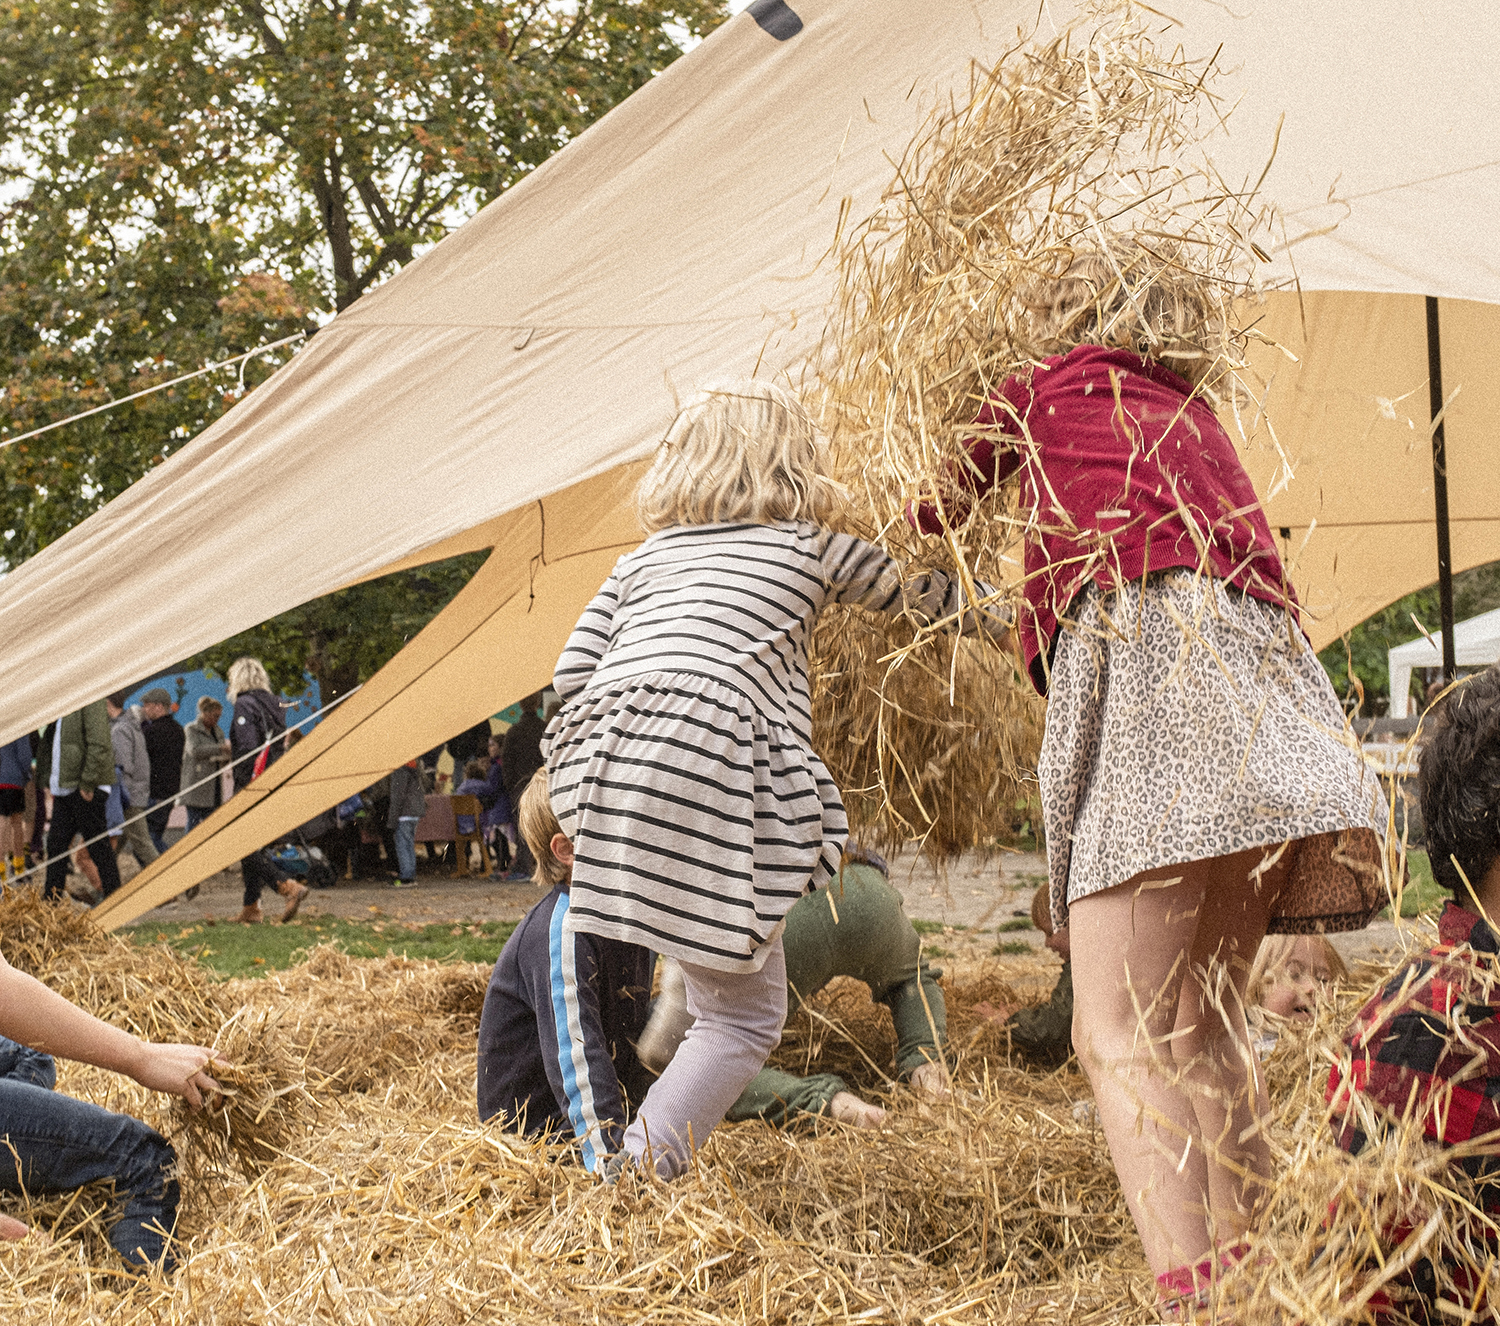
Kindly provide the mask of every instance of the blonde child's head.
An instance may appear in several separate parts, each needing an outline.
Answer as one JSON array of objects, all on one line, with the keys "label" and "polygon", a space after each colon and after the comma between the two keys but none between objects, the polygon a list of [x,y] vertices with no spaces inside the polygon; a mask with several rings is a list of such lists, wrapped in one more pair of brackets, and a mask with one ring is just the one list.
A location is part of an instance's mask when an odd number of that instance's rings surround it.
[{"label": "blonde child's head", "polygon": [[1317,1000],[1334,982],[1348,978],[1347,968],[1332,944],[1322,935],[1272,935],[1263,939],[1251,969],[1246,992],[1246,1004],[1259,1006],[1280,1017],[1308,1022],[1313,1017]]},{"label": "blonde child's head", "polygon": [[[1216,284],[1168,260],[1159,252],[1149,253],[1134,240],[1117,236],[1105,246],[1090,244],[1076,246],[1060,255],[1051,270],[1043,270],[1017,288],[1016,298],[1018,330],[1038,357],[1063,354],[1084,344],[1130,350],[1167,368],[1196,385],[1220,376],[1225,366],[1220,357],[1227,311]],[[1193,258],[1186,246],[1164,241],[1164,247],[1182,249],[1176,256],[1189,264]]]},{"label": "blonde child's head", "polygon": [[791,392],[768,382],[750,380],[705,389],[680,410],[637,492],[637,509],[642,528],[649,533],[672,526],[737,521],[765,524],[783,520],[825,521],[834,508],[838,491],[825,473],[825,443],[807,410]]},{"label": "blonde child's head", "polygon": [[[570,879],[572,863],[571,848],[551,807],[546,768],[540,768],[535,772],[522,793],[517,810],[518,829],[536,862],[534,881],[541,886],[553,887]],[[559,855],[559,838],[563,849]]]}]

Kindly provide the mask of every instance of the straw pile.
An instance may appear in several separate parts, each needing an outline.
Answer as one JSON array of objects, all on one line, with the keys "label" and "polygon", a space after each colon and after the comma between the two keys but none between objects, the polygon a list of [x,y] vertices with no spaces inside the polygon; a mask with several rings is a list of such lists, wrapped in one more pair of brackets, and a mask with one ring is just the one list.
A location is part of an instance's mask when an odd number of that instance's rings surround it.
[{"label": "straw pile", "polygon": [[[351,958],[324,948],[302,966],[263,980],[207,985],[193,966],[160,950],[130,950],[64,909],[40,908],[24,894],[0,904],[0,934],[18,936],[17,953],[111,1017],[191,1040],[231,1010],[269,1035],[241,1044],[243,1090],[264,1092],[277,1064],[301,1062],[307,1088],[271,1099],[260,1127],[278,1129],[275,1152],[242,1167],[220,1166],[207,1129],[175,1131],[184,1162],[183,1269],[172,1283],[123,1278],[102,1236],[105,1194],[1,1207],[53,1230],[55,1241],[0,1246],[0,1310],[9,1320],[305,1323],[309,1321],[794,1322],[823,1319],[903,1323],[1149,1321],[1152,1288],[1101,1137],[1080,1103],[1089,1093],[1075,1066],[1043,1073],[1010,1058],[1003,1031],[973,1010],[979,1000],[1015,1003],[1017,988],[1046,989],[1056,965],[1048,954],[945,963],[955,1099],[932,1106],[886,1084],[892,1049],[888,1017],[856,982],[837,982],[790,1028],[779,1058],[786,1068],[836,1072],[891,1111],[885,1130],[863,1134],[829,1122],[780,1132],[754,1123],[718,1130],[693,1173],[672,1186],[628,1178],[605,1189],[560,1153],[478,1125],[473,1117],[474,1033],[485,968]],[[1431,1149],[1401,1133],[1357,1159],[1331,1147],[1322,1101],[1330,1037],[1383,972],[1369,968],[1309,1034],[1285,1036],[1268,1066],[1277,1114],[1272,1136],[1281,1173],[1256,1258],[1229,1287],[1243,1302],[1238,1320],[1346,1321],[1366,1286],[1382,1220],[1398,1211],[1426,1228],[1435,1214],[1444,1239],[1463,1226],[1466,1196]],[[64,1064],[60,1088],[174,1130],[177,1121],[162,1100],[104,1073]]]},{"label": "straw pile", "polygon": [[[1210,400],[1234,411],[1247,447],[1260,415],[1235,408],[1258,388],[1248,377],[1243,351],[1275,219],[1248,181],[1225,183],[1212,165],[1208,141],[1222,122],[1210,63],[1186,60],[1169,31],[1158,48],[1159,14],[1111,4],[1050,44],[1021,47],[993,70],[975,69],[968,100],[939,109],[903,159],[882,207],[842,241],[839,292],[815,380],[807,385],[833,441],[834,471],[852,495],[851,525],[913,563],[1020,592],[1021,541],[1042,528],[1039,512],[1022,507],[1013,481],[936,539],[915,535],[902,516],[911,499],[933,495],[946,516],[964,440],[976,436],[975,415],[1008,377],[1077,343],[1068,331],[1035,316],[1075,261],[1092,260],[1105,278],[1098,304],[1124,303],[1107,339],[1174,366]],[[994,838],[1006,841],[1039,744],[1039,709],[1015,669],[990,646],[966,647],[891,629],[845,627],[838,618],[818,634],[816,657],[823,711],[818,747],[844,774],[856,820],[941,855]],[[987,711],[997,723],[972,722]]]}]

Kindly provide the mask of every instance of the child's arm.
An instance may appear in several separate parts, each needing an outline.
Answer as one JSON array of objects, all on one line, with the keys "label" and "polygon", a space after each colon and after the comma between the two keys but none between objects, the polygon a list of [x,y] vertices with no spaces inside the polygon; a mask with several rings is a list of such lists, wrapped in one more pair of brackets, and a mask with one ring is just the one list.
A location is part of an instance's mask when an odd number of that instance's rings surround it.
[{"label": "child's arm", "polygon": [[[932,622],[955,618],[961,609],[966,609],[962,623],[965,635],[980,629],[999,640],[1009,629],[1013,615],[1005,605],[986,604],[982,609],[967,601],[959,582],[936,570],[905,579],[900,564],[878,547],[849,535],[835,534],[830,537],[822,555],[831,591],[830,600],[885,613],[911,612]],[[984,582],[974,581],[975,588],[983,598],[999,597],[999,590]]]},{"label": "child's arm", "polygon": [[560,700],[564,701],[586,688],[610,641],[614,614],[619,602],[620,588],[616,575],[612,572],[595,597],[585,609],[560,655],[554,671],[553,684]]},{"label": "child's arm", "polygon": [[938,480],[942,501],[940,510],[936,495],[909,504],[906,510],[907,521],[923,534],[941,534],[945,527],[958,527],[966,521],[975,502],[1016,471],[1021,460],[1020,451],[1003,438],[1022,436],[1020,420],[1025,418],[1031,402],[1031,389],[1014,376],[1005,382],[997,399],[987,400],[975,418],[974,426],[990,434],[1002,434],[999,442],[989,437],[970,437],[963,442],[964,458],[945,463]]},{"label": "child's arm", "polygon": [[25,973],[19,972],[0,957],[0,1034],[40,1051],[126,1074],[150,1089],[182,1095],[193,1109],[201,1106],[203,1091],[218,1090],[218,1085],[206,1070],[216,1057],[213,1050],[199,1046],[148,1043],[87,1013]]}]

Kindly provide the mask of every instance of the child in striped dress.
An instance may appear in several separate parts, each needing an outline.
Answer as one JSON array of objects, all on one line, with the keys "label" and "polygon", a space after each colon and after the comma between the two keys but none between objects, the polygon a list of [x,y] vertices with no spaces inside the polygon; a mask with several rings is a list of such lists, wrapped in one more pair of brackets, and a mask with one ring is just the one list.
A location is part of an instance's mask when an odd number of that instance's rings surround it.
[{"label": "child in striped dress", "polygon": [[647,540],[622,559],[582,616],[557,665],[553,684],[564,704],[547,730],[546,757],[553,808],[575,855],[568,927],[648,947],[681,963],[695,1024],[624,1135],[626,1156],[668,1178],[680,1172],[779,1042],[787,1005],[781,935],[786,914],[800,897],[836,874],[848,828],[840,793],[812,747],[806,642],[819,611],[836,602],[884,612],[909,611],[968,630],[1000,619],[976,615],[955,584],[936,572],[903,584],[900,568],[878,547],[823,527],[837,492],[822,470],[822,442],[809,415],[789,392],[753,382],[706,392],[680,412],[638,492],[638,509]]}]

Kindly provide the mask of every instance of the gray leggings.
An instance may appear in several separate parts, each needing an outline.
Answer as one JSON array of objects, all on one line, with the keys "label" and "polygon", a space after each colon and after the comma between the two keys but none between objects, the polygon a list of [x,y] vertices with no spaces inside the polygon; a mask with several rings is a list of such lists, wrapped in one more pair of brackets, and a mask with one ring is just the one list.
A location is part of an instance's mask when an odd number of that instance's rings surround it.
[{"label": "gray leggings", "polygon": [[700,1148],[780,1042],[787,1007],[786,972],[781,936],[770,944],[761,971],[750,973],[725,972],[682,962],[688,1007],[695,1020],[679,1049],[647,1094],[624,1136],[624,1150],[637,1164],[653,1164],[660,1178],[674,1178],[686,1168],[695,1146]]}]

